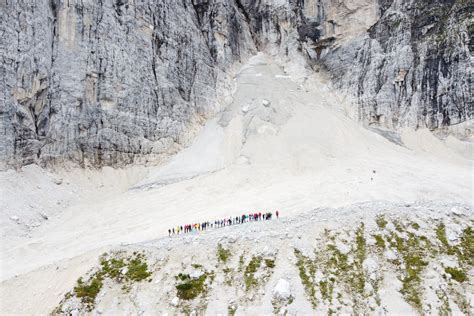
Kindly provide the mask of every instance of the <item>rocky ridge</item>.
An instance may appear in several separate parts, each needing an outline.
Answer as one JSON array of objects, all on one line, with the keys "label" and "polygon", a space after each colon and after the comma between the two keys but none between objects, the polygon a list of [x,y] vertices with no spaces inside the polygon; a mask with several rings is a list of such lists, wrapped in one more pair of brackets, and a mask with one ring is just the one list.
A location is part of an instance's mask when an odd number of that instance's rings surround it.
[{"label": "rocky ridge", "polygon": [[370,202],[336,209],[322,208],[294,217],[276,219],[266,222],[248,223],[198,233],[174,236],[144,243],[122,247],[102,256],[98,265],[80,279],[74,288],[62,300],[52,314],[184,314],[188,315],[205,314],[237,315],[246,313],[292,315],[301,314],[361,313],[368,314],[411,314],[438,313],[469,314],[472,309],[472,244],[474,240],[472,210],[468,205],[434,202],[401,205],[382,202]]}]

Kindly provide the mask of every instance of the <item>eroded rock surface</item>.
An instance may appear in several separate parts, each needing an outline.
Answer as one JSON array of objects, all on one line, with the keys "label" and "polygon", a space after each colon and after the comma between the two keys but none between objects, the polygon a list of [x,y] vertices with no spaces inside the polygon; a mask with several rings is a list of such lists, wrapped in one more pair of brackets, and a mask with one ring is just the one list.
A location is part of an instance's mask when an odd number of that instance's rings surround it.
[{"label": "eroded rock surface", "polygon": [[328,68],[336,85],[347,89],[358,98],[358,118],[370,123],[377,123],[393,128],[404,126],[434,129],[457,124],[473,118],[474,104],[472,92],[474,17],[473,19],[474,6],[466,1],[398,1],[380,1],[382,17],[364,35],[347,43],[324,57],[323,62]]},{"label": "eroded rock surface", "polygon": [[186,145],[203,122],[225,106],[230,92],[234,66],[260,50],[279,57],[281,61],[305,64],[308,69],[318,69],[322,64],[329,72],[335,85],[356,96],[354,111],[359,120],[395,128],[403,126],[438,128],[472,119],[473,109],[472,92],[473,6],[466,1],[445,1],[433,0],[426,2],[403,0],[311,0],[307,1],[199,0],[149,2],[141,0],[71,1],[4,1],[0,3],[1,58],[0,156],[2,167],[19,166],[32,163],[47,164],[69,161],[84,166],[122,165],[137,162],[154,162]]}]

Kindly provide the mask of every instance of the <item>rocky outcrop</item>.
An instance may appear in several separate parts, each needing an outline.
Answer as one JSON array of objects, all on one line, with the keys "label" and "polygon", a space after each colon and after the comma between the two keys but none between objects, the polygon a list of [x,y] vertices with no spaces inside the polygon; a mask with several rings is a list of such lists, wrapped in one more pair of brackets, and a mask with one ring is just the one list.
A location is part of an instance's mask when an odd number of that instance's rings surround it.
[{"label": "rocky outcrop", "polygon": [[214,3],[207,1],[163,1],[152,3],[148,1],[72,1],[0,1],[2,39],[1,132],[1,157],[8,165],[22,165],[35,162],[43,164],[67,160],[83,165],[116,165],[159,158],[163,154],[174,150],[186,142],[192,128],[214,113],[221,96],[220,92],[228,91],[230,75],[226,73],[235,62],[256,51],[251,37],[236,6],[230,2]]},{"label": "rocky outcrop", "polygon": [[2,166],[19,166],[32,163],[44,165],[68,161],[84,166],[121,165],[136,162],[156,161],[187,144],[196,128],[225,105],[227,95],[231,90],[232,67],[258,50],[263,50],[282,59],[307,63],[308,68],[324,66],[329,72],[335,85],[357,97],[354,107],[360,120],[396,128],[402,126],[438,128],[471,119],[473,114],[472,88],[473,6],[466,1],[446,1],[432,0],[425,2],[406,0],[259,0],[196,0],[151,2],[142,0],[66,1],[59,0],[21,1],[0,0],[1,57],[0,120],[0,159]]},{"label": "rocky outcrop", "polygon": [[450,125],[457,124],[473,118],[474,108],[472,89],[474,18],[473,19],[474,5],[467,1],[418,1],[397,0],[393,1],[380,1],[381,17],[368,31],[366,36],[359,37],[341,46],[325,56],[322,61],[329,71],[336,86],[347,90],[357,98],[358,118],[370,124],[378,124],[393,128],[405,126],[435,129]]}]

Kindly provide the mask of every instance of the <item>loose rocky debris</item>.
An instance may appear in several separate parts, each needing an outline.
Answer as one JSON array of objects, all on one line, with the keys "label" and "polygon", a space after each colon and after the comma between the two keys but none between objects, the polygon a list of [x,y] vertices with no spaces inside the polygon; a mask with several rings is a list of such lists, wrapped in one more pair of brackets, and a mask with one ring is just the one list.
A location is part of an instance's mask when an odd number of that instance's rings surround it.
[{"label": "loose rocky debris", "polygon": [[[67,294],[52,314],[97,313],[138,313],[198,315],[207,314],[324,314],[470,314],[472,309],[474,244],[473,224],[474,220],[471,207],[455,204],[438,204],[405,206],[382,203],[369,203],[335,210],[321,209],[290,219],[257,223],[251,226],[232,226],[200,235],[161,239],[143,244],[128,246],[116,253],[101,257],[99,267],[80,279],[72,291]],[[322,214],[334,214],[334,220],[318,221]]]}]

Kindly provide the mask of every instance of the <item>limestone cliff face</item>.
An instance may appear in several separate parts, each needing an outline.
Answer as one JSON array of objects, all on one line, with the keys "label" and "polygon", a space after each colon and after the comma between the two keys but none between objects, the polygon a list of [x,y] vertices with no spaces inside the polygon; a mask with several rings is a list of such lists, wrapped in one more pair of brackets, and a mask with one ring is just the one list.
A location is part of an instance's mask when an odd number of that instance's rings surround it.
[{"label": "limestone cliff face", "polygon": [[369,123],[381,124],[393,128],[403,126],[437,128],[460,123],[473,118],[474,112],[473,82],[474,22],[474,6],[472,2],[460,0],[441,1],[437,0],[421,1],[395,0],[391,1],[380,1],[381,18],[369,28],[367,33],[339,47],[323,58],[322,63],[326,65],[336,85],[349,91],[357,97],[359,118]]},{"label": "limestone cliff face", "polygon": [[225,72],[236,62],[255,51],[253,41],[235,5],[230,2],[210,3],[203,1],[128,1],[124,0],[86,1],[5,1],[0,1],[0,26],[2,31],[1,140],[1,158],[9,164],[47,163],[68,160],[84,165],[119,165],[140,160],[155,159],[185,143],[189,130],[215,111],[220,91],[227,91],[230,76]]},{"label": "limestone cliff face", "polygon": [[357,97],[358,118],[365,122],[382,124],[391,127],[407,126],[436,128],[469,120],[473,114],[472,88],[473,6],[467,1],[450,1],[372,0],[171,0],[156,1],[134,0],[60,0],[20,1],[0,0],[1,63],[0,112],[0,158],[2,166],[17,166],[33,163],[46,164],[70,161],[84,166],[121,165],[134,162],[156,161],[163,155],[176,151],[192,137],[192,131],[222,107],[226,93],[231,90],[231,68],[258,50],[264,50],[283,59],[300,59],[308,64],[308,68],[322,65],[328,70],[336,86]]}]

